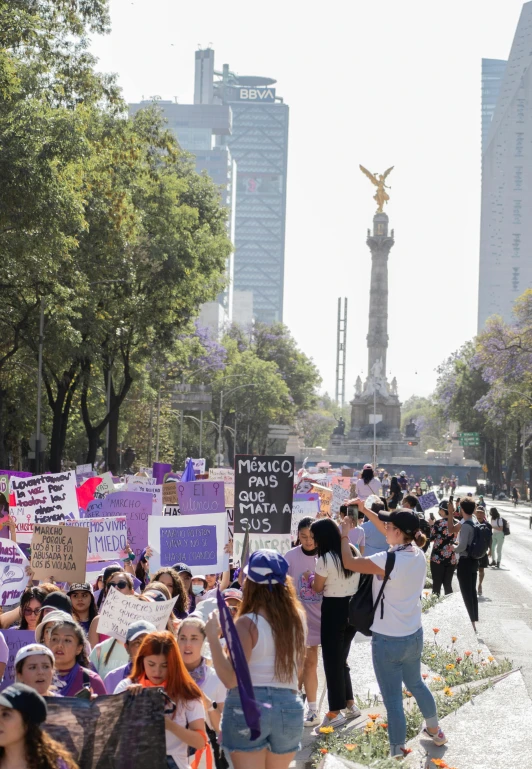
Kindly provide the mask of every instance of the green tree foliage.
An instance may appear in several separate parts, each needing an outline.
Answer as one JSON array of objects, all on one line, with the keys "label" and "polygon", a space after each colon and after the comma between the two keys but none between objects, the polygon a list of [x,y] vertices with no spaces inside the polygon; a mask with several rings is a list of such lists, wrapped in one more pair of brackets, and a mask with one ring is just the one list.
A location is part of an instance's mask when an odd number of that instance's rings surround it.
[{"label": "green tree foliage", "polygon": [[433,398],[427,398],[414,395],[404,402],[401,411],[401,428],[403,432],[412,419],[416,426],[422,452],[430,450],[441,451],[447,449],[445,434],[446,430],[446,422]]}]

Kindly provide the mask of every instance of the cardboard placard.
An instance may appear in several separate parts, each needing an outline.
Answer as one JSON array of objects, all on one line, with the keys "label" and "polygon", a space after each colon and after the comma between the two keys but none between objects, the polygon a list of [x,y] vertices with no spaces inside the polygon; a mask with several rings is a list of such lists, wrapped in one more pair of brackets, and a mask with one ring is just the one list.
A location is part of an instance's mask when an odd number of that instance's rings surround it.
[{"label": "cardboard placard", "polygon": [[85,581],[88,538],[88,529],[64,524],[55,526],[35,523],[31,544],[31,566],[35,573],[34,579],[49,582],[53,581],[70,583],[75,582],[80,583]]},{"label": "cardboard placard", "polygon": [[64,520],[79,519],[79,511],[77,499],[75,473],[71,471],[55,474],[45,474],[23,478],[11,477],[10,483],[11,491],[15,497],[15,508],[11,508],[10,512],[17,525],[17,540],[23,542],[30,542],[34,523],[49,524],[61,524]]},{"label": "cardboard placard", "polygon": [[[249,535],[249,553],[253,552],[259,549],[270,549],[275,550],[284,556],[292,547],[292,537],[291,533],[285,534],[279,534],[271,533],[267,534],[261,533],[253,533]],[[242,553],[245,534],[235,532],[233,540],[233,560],[240,563]]]},{"label": "cardboard placard", "polygon": [[4,608],[19,603],[22,594],[28,583],[28,577],[26,574],[26,568],[30,563],[18,545],[10,540],[0,539],[0,603]]},{"label": "cardboard placard", "polygon": [[320,500],[320,512],[324,515],[330,516],[331,512],[331,508],[333,495],[333,491],[326,487],[313,483],[312,486],[312,490],[318,493]]},{"label": "cardboard placard", "polygon": [[78,465],[76,466],[75,471],[76,476],[84,475],[85,474],[90,473],[93,471],[93,467],[91,463],[86,463],[88,464]]},{"label": "cardboard placard", "polygon": [[162,498],[163,506],[170,505],[178,505],[177,483],[172,481],[162,484]]},{"label": "cardboard placard", "polygon": [[348,492],[342,485],[338,484],[334,484],[331,488],[332,494],[332,498],[330,508],[332,513],[334,514],[338,513],[341,505],[343,505],[346,500],[350,498],[348,496]]},{"label": "cardboard placard", "polygon": [[151,476],[147,477],[141,476],[125,476],[125,487],[136,486],[142,486],[144,487],[149,486],[153,486],[157,485],[157,480]]},{"label": "cardboard placard", "polygon": [[348,496],[350,490],[351,484],[351,477],[337,476],[333,476],[331,484],[331,488],[335,489],[334,488],[335,485],[341,485]]},{"label": "cardboard placard", "polygon": [[165,630],[169,618],[178,597],[168,601],[154,602],[139,601],[136,596],[123,595],[117,589],[110,590],[100,611],[99,615],[98,632],[109,636],[123,642],[125,641],[128,628],[134,621],[145,620],[153,623],[158,630]]},{"label": "cardboard placard", "polygon": [[201,514],[192,516],[160,517],[151,517],[148,524],[149,530],[149,543],[153,553],[150,559],[150,574],[162,566],[170,566],[179,562],[184,562],[191,568],[192,574],[219,573],[229,568],[229,555],[223,552],[228,540],[227,517],[225,509],[223,513]]},{"label": "cardboard placard", "polygon": [[100,477],[102,478],[101,482],[97,487],[95,491],[95,498],[105,498],[109,494],[115,491],[115,486],[112,474],[110,471],[103,473]]},{"label": "cardboard placard", "polygon": [[103,500],[96,500],[90,503],[85,514],[85,518],[117,516],[125,515],[127,520],[129,545],[137,557],[148,544],[148,518],[151,517],[153,495],[149,492],[142,492],[129,490],[115,492],[109,495]]},{"label": "cardboard placard", "polygon": [[[152,495],[152,504],[151,515],[162,515],[163,509],[163,489],[162,484],[153,484],[147,485],[135,484],[131,486],[127,486],[127,492],[140,493],[148,493]],[[142,479],[145,481],[151,479]]]},{"label": "cardboard placard", "polygon": [[0,691],[15,683],[16,678],[15,673],[15,660],[17,652],[23,647],[29,644],[35,643],[35,631],[10,628],[2,631],[9,650],[9,658],[5,670],[3,679],[0,685]]},{"label": "cardboard placard", "polygon": [[303,518],[308,517],[316,518],[320,510],[320,501],[318,493],[311,493],[307,494],[294,494],[291,527],[291,537],[292,541],[296,541],[298,536],[298,524]]},{"label": "cardboard placard", "polygon": [[226,508],[234,508],[235,491],[235,487],[233,483],[224,483],[224,499]]},{"label": "cardboard placard", "polygon": [[353,468],[346,468],[342,467],[341,469],[341,473],[342,477],[352,478],[353,474]]},{"label": "cardboard placard", "polygon": [[429,510],[430,508],[439,506],[439,502],[434,492],[431,491],[427,493],[418,497],[418,501],[423,511]]},{"label": "cardboard placard", "polygon": [[93,562],[123,560],[126,555],[128,528],[126,516],[118,517],[85,518],[70,525],[82,526],[88,529],[87,563]]},{"label": "cardboard placard", "polygon": [[248,529],[250,534],[250,554],[253,550],[252,544],[255,540],[251,535],[256,535],[260,539],[272,539],[273,535],[286,535],[290,541],[294,475],[294,457],[274,456],[237,455],[235,459],[235,534],[244,534]]},{"label": "cardboard placard", "polygon": [[234,483],[235,476],[235,472],[233,468],[210,468],[208,472],[209,474],[209,480],[213,481],[217,481],[227,483]]},{"label": "cardboard placard", "polygon": [[226,507],[225,503],[224,486],[223,482],[214,481],[193,481],[189,482],[181,482],[177,484],[177,490],[179,506],[182,515],[188,515],[218,513],[225,512]]}]

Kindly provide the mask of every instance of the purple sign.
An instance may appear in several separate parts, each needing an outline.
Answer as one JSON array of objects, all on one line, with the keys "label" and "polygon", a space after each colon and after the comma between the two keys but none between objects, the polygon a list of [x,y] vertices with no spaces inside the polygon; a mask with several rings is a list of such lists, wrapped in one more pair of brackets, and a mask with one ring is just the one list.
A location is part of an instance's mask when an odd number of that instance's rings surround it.
[{"label": "purple sign", "polygon": [[156,484],[159,485],[163,484],[164,480],[164,476],[168,473],[172,472],[172,465],[167,463],[163,463],[155,462],[153,465],[153,475],[152,477],[156,479]]},{"label": "purple sign", "polygon": [[170,566],[179,562],[192,566],[196,563],[203,565],[215,565],[217,561],[217,533],[216,526],[183,526],[181,527],[164,527],[160,528],[161,566]]},{"label": "purple sign", "polygon": [[439,502],[434,492],[432,491],[418,497],[418,501],[423,511],[424,512],[429,509],[433,507],[438,506]]},{"label": "purple sign", "polygon": [[185,515],[207,513],[213,513],[226,512],[225,502],[224,483],[217,481],[192,481],[188,482],[182,482],[177,484],[178,499],[181,514]]},{"label": "purple sign", "polygon": [[127,519],[128,529],[128,541],[137,558],[148,543],[148,519],[152,511],[153,494],[146,492],[120,491],[110,493],[103,499],[94,500],[90,502],[85,513],[85,518],[94,518],[125,515]]},{"label": "purple sign", "polygon": [[33,474],[29,472],[19,471],[5,470],[1,469],[0,471],[0,475],[6,475],[10,477],[24,478],[29,477]]},{"label": "purple sign", "polygon": [[5,669],[3,681],[0,686],[2,690],[8,686],[15,682],[15,658],[18,651],[22,647],[35,642],[35,631],[12,629],[11,628],[2,631],[9,650],[9,658]]},{"label": "purple sign", "polygon": [[293,498],[294,502],[299,501],[319,501],[319,495],[316,493],[294,493]]}]

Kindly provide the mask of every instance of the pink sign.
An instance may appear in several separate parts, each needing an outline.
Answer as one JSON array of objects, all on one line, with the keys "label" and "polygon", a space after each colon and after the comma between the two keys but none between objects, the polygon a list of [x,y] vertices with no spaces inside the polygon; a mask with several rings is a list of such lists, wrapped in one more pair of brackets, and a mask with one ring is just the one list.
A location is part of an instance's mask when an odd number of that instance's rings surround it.
[{"label": "pink sign", "polygon": [[224,483],[216,481],[192,481],[177,483],[178,500],[181,514],[184,515],[206,513],[216,513],[225,512],[225,500]]}]

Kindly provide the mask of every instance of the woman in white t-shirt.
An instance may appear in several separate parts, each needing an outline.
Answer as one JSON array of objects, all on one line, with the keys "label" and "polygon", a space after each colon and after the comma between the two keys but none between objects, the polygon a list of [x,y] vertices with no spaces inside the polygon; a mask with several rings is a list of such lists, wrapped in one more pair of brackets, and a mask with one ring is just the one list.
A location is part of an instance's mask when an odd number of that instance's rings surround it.
[{"label": "woman in white t-shirt", "polygon": [[[352,684],[347,659],[355,630],[348,622],[349,600],[358,588],[359,576],[344,568],[342,564],[341,538],[338,526],[331,519],[321,519],[313,522],[310,529],[317,547],[318,559],[315,566],[315,574],[312,586],[314,591],[323,593],[321,620],[321,639],[323,662],[328,691],[329,709],[321,725],[335,728],[343,724],[349,719],[358,717],[361,713],[354,704]],[[353,547],[352,552],[358,555],[358,551]]]},{"label": "woman in white t-shirt", "polygon": [[[426,559],[422,549],[427,539],[419,529],[419,519],[413,511],[402,509],[388,515],[365,508],[366,514],[375,526],[385,534],[388,545],[395,554],[395,564],[376,610],[372,627],[372,652],[374,669],[387,712],[388,730],[391,755],[401,757],[406,751],[406,723],[402,697],[402,683],[413,694],[425,719],[424,736],[430,737],[437,746],[445,745],[447,738],[439,727],[435,699],[421,677],[421,655],[423,647],[423,634],[421,616],[421,598],[426,576]],[[353,557],[349,539],[350,520],[346,519],[342,525],[342,559],[344,567],[352,572],[373,575],[373,601],[377,600],[385,573],[388,552],[384,551],[365,558]],[[361,500],[355,500],[349,504],[357,504]]]},{"label": "woman in white t-shirt", "polygon": [[504,521],[499,515],[497,508],[493,507],[490,510],[490,521],[492,528],[492,562],[490,566],[500,568],[500,565],[504,540]]},{"label": "woman in white t-shirt", "polygon": [[381,496],[382,492],[380,480],[374,476],[374,472],[371,464],[364,464],[360,479],[356,483],[356,492],[357,498],[364,501],[371,495]]},{"label": "woman in white t-shirt", "polygon": [[122,680],[117,686],[114,693],[119,693],[128,689],[139,691],[143,688],[162,688],[175,706],[172,712],[165,706],[166,749],[168,769],[190,769],[188,758],[188,746],[200,751],[207,745],[207,737],[205,731],[205,714],[201,691],[185,668],[175,637],[169,631],[156,631],[146,635],[138,652],[130,676]]}]

